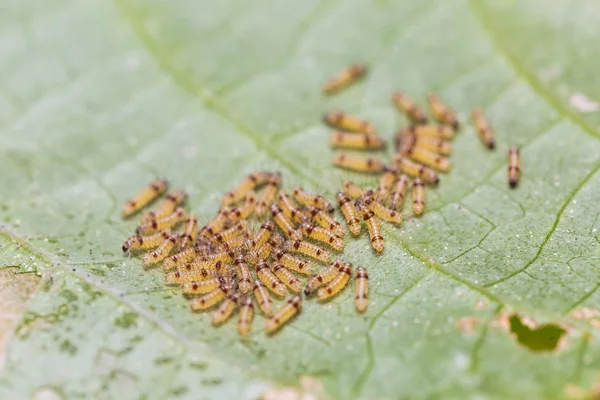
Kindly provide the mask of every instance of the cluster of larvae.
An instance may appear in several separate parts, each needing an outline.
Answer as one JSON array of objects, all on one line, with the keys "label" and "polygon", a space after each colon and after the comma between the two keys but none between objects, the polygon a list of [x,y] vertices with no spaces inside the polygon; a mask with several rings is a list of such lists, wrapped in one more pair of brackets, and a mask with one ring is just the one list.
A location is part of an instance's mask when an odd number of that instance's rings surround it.
[{"label": "cluster of larvae", "polygon": [[[411,124],[398,132],[395,141],[396,154],[392,162],[399,171],[414,178],[413,185],[423,186],[424,183],[436,185],[440,182],[436,172],[449,173],[451,166],[449,157],[452,151],[451,141],[459,128],[459,122],[455,113],[435,94],[431,94],[426,98],[435,123],[431,123],[429,117],[404,93],[394,92],[391,97],[393,104],[406,115]],[[385,140],[379,135],[373,123],[342,112],[335,111],[324,114],[324,122],[335,129],[330,136],[331,147],[364,152],[369,151],[385,149]],[[333,164],[337,167],[357,172],[379,174],[389,169],[385,162],[377,158],[354,153],[338,152],[333,155]],[[328,95],[335,93],[364,77],[367,71],[366,65],[353,63],[323,85],[323,92]],[[473,124],[483,143],[491,150],[495,148],[495,136],[494,131],[481,110],[477,108],[472,111]],[[510,147],[509,152],[508,182],[511,188],[517,187],[520,176],[520,156],[518,147]]]},{"label": "cluster of larvae", "polygon": [[[123,245],[123,251],[137,254],[145,252],[141,261],[147,269],[161,264],[165,272],[165,283],[179,288],[190,301],[191,310],[203,312],[213,308],[212,321],[215,326],[227,322],[238,309],[238,333],[244,337],[250,332],[255,306],[266,316],[265,332],[274,333],[301,310],[303,299],[315,297],[320,302],[325,302],[340,293],[354,277],[356,310],[364,312],[368,305],[368,273],[364,267],[354,268],[351,263],[332,256],[332,252],[343,252],[345,227],[333,217],[334,207],[325,197],[307,192],[298,186],[288,192],[281,190],[281,174],[264,171],[256,171],[247,176],[236,188],[224,195],[220,210],[206,225],[200,227],[197,216],[188,215],[182,205],[187,199],[185,192],[169,192],[157,209],[142,214],[135,235],[127,238]],[[123,205],[122,217],[129,217],[140,211],[165,193],[169,182],[158,179]],[[276,310],[274,298],[287,301]],[[355,215],[347,221],[355,229]],[[175,229],[182,225],[181,232]]]}]

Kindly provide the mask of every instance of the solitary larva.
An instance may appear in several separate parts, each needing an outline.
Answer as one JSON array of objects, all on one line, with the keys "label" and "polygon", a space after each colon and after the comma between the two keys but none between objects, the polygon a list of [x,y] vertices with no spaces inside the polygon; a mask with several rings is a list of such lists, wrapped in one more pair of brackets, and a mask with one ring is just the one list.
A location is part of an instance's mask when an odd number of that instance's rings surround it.
[{"label": "solitary larva", "polygon": [[281,209],[276,205],[271,205],[270,210],[271,213],[275,222],[283,233],[289,238],[297,240],[302,239],[302,234],[301,230],[295,228],[291,221],[286,218]]},{"label": "solitary larva", "polygon": [[166,195],[164,200],[162,201],[157,210],[149,212],[141,216],[141,223],[146,222],[153,219],[160,219],[165,217],[171,214],[175,210],[177,206],[184,202],[187,198],[187,193],[182,191],[178,191],[174,192],[171,192]]},{"label": "solitary larva", "polygon": [[179,207],[170,215],[164,218],[149,221],[140,225],[137,229],[137,234],[148,234],[158,232],[158,231],[173,227],[184,221],[186,216],[184,208]]},{"label": "solitary larva", "polygon": [[417,215],[422,215],[425,205],[425,186],[423,182],[419,178],[415,178],[413,184],[413,212]]},{"label": "solitary larva", "polygon": [[356,199],[365,195],[367,190],[351,181],[344,181],[343,184],[343,188],[346,194],[350,197]]},{"label": "solitary larva", "polygon": [[367,271],[364,267],[358,267],[356,272],[355,279],[355,306],[358,312],[364,312],[368,305],[368,291],[369,293],[368,283],[369,279]]},{"label": "solitary larva", "polygon": [[264,187],[256,206],[255,211],[256,215],[260,218],[267,212],[268,208],[274,200],[281,183],[281,178],[280,174],[273,174],[269,179],[266,186]]},{"label": "solitary larva", "polygon": [[367,227],[370,236],[372,247],[379,253],[383,252],[384,246],[384,240],[380,228],[379,223],[373,212],[365,206],[362,202],[358,201],[355,204],[358,210],[361,214],[363,219]]},{"label": "solitary larva", "polygon": [[333,164],[337,167],[357,172],[370,173],[378,173],[384,170],[384,163],[377,159],[371,157],[367,157],[339,152],[333,155]]},{"label": "solitary larva", "polygon": [[375,197],[371,196],[367,196],[360,199],[360,201],[366,205],[376,216],[385,221],[397,224],[402,224],[403,220],[402,216],[394,210],[386,207],[378,201]]},{"label": "solitary larva", "polygon": [[409,180],[407,176],[403,174],[401,174],[398,179],[392,191],[391,199],[390,200],[389,207],[394,210],[397,210],[399,206],[403,204],[406,192],[408,186]]},{"label": "solitary larva", "polygon": [[274,221],[269,219],[262,224],[254,237],[253,248],[251,249],[256,250],[267,242],[271,237],[273,233],[275,226]]},{"label": "solitary larva", "polygon": [[325,114],[323,118],[325,123],[326,123],[332,127],[345,131],[356,132],[375,135],[376,134],[376,130],[373,124],[370,122],[363,120],[351,115],[339,112],[330,112]]},{"label": "solitary larva", "polygon": [[126,201],[122,208],[121,212],[123,217],[127,217],[137,212],[158,198],[161,194],[165,192],[168,186],[168,181],[164,180],[156,180],[152,182],[136,196]]},{"label": "solitary larva", "polygon": [[350,279],[352,275],[352,264],[346,263],[339,268],[336,276],[325,286],[321,288],[317,291],[317,297],[319,301],[324,301],[334,296],[340,292],[346,285]]},{"label": "solitary larva", "polygon": [[378,150],[384,148],[385,142],[379,135],[366,135],[362,133],[351,133],[339,131],[335,131],[331,133],[329,141],[330,145],[335,148],[339,148],[361,150]]},{"label": "solitary larva", "polygon": [[177,244],[179,239],[179,235],[173,234],[166,240],[155,250],[151,252],[146,254],[143,258],[143,264],[146,266],[152,265],[158,263],[167,257]]},{"label": "solitary larva", "polygon": [[377,199],[383,202],[390,196],[392,187],[396,181],[398,174],[398,169],[395,167],[388,167],[386,166],[382,175],[380,179],[376,194]]},{"label": "solitary larva", "polygon": [[238,332],[240,336],[247,336],[250,331],[253,317],[254,313],[254,308],[252,298],[247,297],[242,300],[241,305],[238,322]]},{"label": "solitary larva", "polygon": [[311,276],[308,281],[306,285],[303,293],[307,296],[311,295],[318,287],[329,282],[338,274],[339,270],[344,264],[341,260],[333,260],[328,266],[328,267],[318,273]]},{"label": "solitary larva", "polygon": [[172,233],[170,229],[167,229],[160,232],[156,233],[152,235],[144,236],[138,235],[132,236],[126,239],[122,247],[124,252],[138,250],[148,250],[153,249],[157,247],[170,237]]},{"label": "solitary larva", "polygon": [[309,262],[305,260],[300,259],[286,252],[281,249],[274,249],[271,254],[274,260],[275,260],[283,265],[287,268],[301,274],[310,275],[312,274],[312,268]]},{"label": "solitary larva", "polygon": [[297,223],[303,222],[308,218],[303,214],[301,209],[297,207],[288,194],[284,192],[279,192],[277,196],[277,204],[281,209],[285,216],[289,219]]},{"label": "solitary larva", "polygon": [[262,283],[272,292],[276,295],[280,297],[284,297],[287,293],[287,289],[285,285],[275,276],[269,267],[264,259],[259,259],[256,265],[256,272],[257,276]]},{"label": "solitary larva", "polygon": [[302,240],[288,240],[284,245],[284,250],[301,254],[312,258],[318,261],[325,262],[329,262],[331,257],[328,251],[321,247],[309,242]]},{"label": "solitary larva", "polygon": [[407,157],[400,154],[396,154],[394,158],[394,162],[396,166],[398,166],[400,170],[406,174],[414,177],[418,177],[427,182],[435,185],[439,183],[439,179],[435,171],[425,166],[412,161]]},{"label": "solitary larva", "polygon": [[322,209],[330,213],[333,213],[334,209],[333,205],[326,199],[322,196],[315,194],[311,194],[304,191],[302,187],[296,186],[292,191],[294,197],[300,204],[305,205],[310,205],[320,209]]},{"label": "solitary larva", "polygon": [[273,313],[273,306],[271,298],[264,284],[260,280],[255,280],[253,287],[253,292],[260,309],[264,315],[269,316]]},{"label": "solitary larva", "polygon": [[343,236],[344,232],[343,226],[331,216],[324,211],[318,208],[309,205],[305,206],[305,211],[310,219],[314,221],[322,227],[328,230],[335,235],[339,236]]},{"label": "solitary larva", "polygon": [[231,209],[228,215],[228,222],[232,224],[248,218],[251,216],[255,209],[256,203],[256,195],[254,191],[249,191],[246,195],[244,199],[244,203],[239,207],[235,207]]},{"label": "solitary larva", "polygon": [[425,137],[441,139],[452,139],[455,134],[451,127],[443,124],[425,124],[423,125],[415,125],[409,126],[406,130],[401,133],[401,135],[411,134],[415,135],[419,137]]},{"label": "solitary larva", "polygon": [[422,148],[412,146],[412,147],[403,146],[400,150],[400,154],[409,157],[418,162],[425,165],[436,169],[440,171],[445,173],[449,172],[450,168],[450,162],[448,158],[438,154]]},{"label": "solitary larva", "polygon": [[284,305],[274,313],[271,317],[267,319],[265,329],[267,333],[272,333],[280,328],[288,321],[298,313],[302,305],[302,301],[300,296],[294,296]]},{"label": "solitary larva", "polygon": [[495,148],[495,136],[494,131],[486,118],[483,113],[482,109],[473,109],[472,112],[472,119],[476,129],[483,143],[491,150]]},{"label": "solitary larva", "polygon": [[520,150],[516,147],[511,147],[509,150],[509,161],[508,174],[509,186],[514,189],[518,184],[520,177],[521,168],[520,155]]},{"label": "solitary larva", "polygon": [[361,224],[358,218],[358,214],[356,209],[351,199],[343,191],[337,192],[336,198],[338,202],[339,207],[348,225],[349,229],[353,235],[358,236],[361,231]]},{"label": "solitary larva", "polygon": [[250,292],[252,288],[252,278],[250,270],[246,263],[243,255],[238,255],[235,260],[236,275],[238,284],[239,291],[245,294]]},{"label": "solitary larva", "polygon": [[428,119],[423,111],[408,97],[400,92],[397,92],[392,95],[392,101],[400,111],[404,112],[409,119],[415,123],[420,124],[427,124]]},{"label": "solitary larva", "polygon": [[219,325],[225,323],[230,317],[238,306],[242,298],[240,293],[234,293],[226,296],[225,300],[215,311],[212,316],[212,323],[215,325]]},{"label": "solitary larva", "polygon": [[181,287],[184,294],[189,295],[193,295],[209,293],[213,291],[220,286],[225,284],[224,278],[219,277],[212,278],[199,281],[195,281],[187,282],[183,283]]},{"label": "solitary larva", "polygon": [[236,203],[243,199],[245,195],[256,187],[264,183],[268,180],[272,173],[265,171],[255,171],[242,180],[242,182],[235,188],[231,191],[225,194],[222,200],[222,206],[228,206],[232,204]]},{"label": "solitary larva", "polygon": [[457,118],[453,111],[444,104],[441,100],[438,95],[434,94],[430,94],[427,98],[430,108],[434,117],[437,121],[450,126],[456,131],[459,127],[459,123]]},{"label": "solitary larva", "polygon": [[405,133],[401,131],[396,137],[396,150],[400,151],[404,149],[409,150],[413,148],[419,148],[437,153],[441,155],[450,155],[452,151],[452,146],[449,141],[442,139],[424,136],[420,136],[410,133]]},{"label": "solitary larva", "polygon": [[345,68],[345,69],[329,80],[325,82],[322,89],[325,94],[332,94],[358,80],[364,76],[366,72],[366,66],[361,64],[352,64]]},{"label": "solitary larva", "polygon": [[308,222],[301,224],[301,228],[305,236],[319,242],[327,244],[332,248],[337,251],[343,251],[344,245],[342,238],[336,235],[329,230],[326,229]]},{"label": "solitary larva", "polygon": [[179,246],[179,250],[183,250],[191,245],[196,241],[198,234],[198,221],[197,217],[193,216],[188,216],[185,221],[184,233],[182,234]]},{"label": "solitary larva", "polygon": [[193,298],[190,303],[192,311],[199,311],[208,309],[217,304],[225,298],[231,291],[231,286],[222,285],[217,288],[211,292],[201,297],[197,298]]},{"label": "solitary larva", "polygon": [[270,266],[275,276],[283,283],[292,291],[296,293],[300,292],[302,288],[301,282],[285,267],[279,263],[274,263]]}]

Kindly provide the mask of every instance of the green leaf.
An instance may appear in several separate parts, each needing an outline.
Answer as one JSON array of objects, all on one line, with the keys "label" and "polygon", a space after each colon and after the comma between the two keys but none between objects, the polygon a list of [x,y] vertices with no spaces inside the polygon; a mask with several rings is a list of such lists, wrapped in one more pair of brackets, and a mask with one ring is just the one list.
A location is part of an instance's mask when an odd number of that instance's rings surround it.
[{"label": "green leaf", "polygon": [[[600,308],[599,232],[600,162],[600,80],[597,75],[600,4],[592,1],[528,0],[294,1],[214,1],[60,0],[33,2],[7,1],[0,16],[0,72],[0,167],[2,178],[0,265],[37,273],[43,278],[29,301],[30,288],[9,271],[0,277],[3,287],[20,287],[10,299],[20,298],[1,337],[13,331],[0,378],[1,398],[56,395],[66,398],[253,398],[277,386],[297,386],[304,375],[323,385],[323,396],[333,398],[558,398],[591,391],[600,363],[597,320],[578,320],[573,310]],[[390,92],[402,90],[423,105],[426,94],[435,91],[460,114],[464,127],[455,142],[452,172],[443,178],[439,189],[427,191],[427,214],[398,228],[384,226],[387,247],[383,256],[374,256],[367,239],[349,239],[343,258],[369,269],[373,300],[365,315],[356,315],[349,289],[325,307],[306,300],[301,316],[273,338],[265,337],[258,317],[250,340],[240,340],[233,323],[215,330],[206,315],[193,315],[177,291],[163,288],[161,271],[143,272],[139,260],[120,255],[121,241],[133,231],[135,222],[122,221],[118,212],[122,201],[155,176],[165,176],[190,194],[190,207],[205,223],[217,209],[220,196],[254,168],[281,170],[286,188],[298,184],[332,197],[344,178],[372,186],[376,180],[334,170],[320,116],[334,107],[371,119],[388,140],[406,121],[390,106]],[[367,80],[332,98],[321,97],[320,84],[345,65],[363,60],[370,68]],[[469,121],[469,109],[482,106],[497,132],[498,149],[490,153],[482,146]],[[519,189],[509,191],[506,181],[507,148],[513,144],[522,148],[523,175]]]}]

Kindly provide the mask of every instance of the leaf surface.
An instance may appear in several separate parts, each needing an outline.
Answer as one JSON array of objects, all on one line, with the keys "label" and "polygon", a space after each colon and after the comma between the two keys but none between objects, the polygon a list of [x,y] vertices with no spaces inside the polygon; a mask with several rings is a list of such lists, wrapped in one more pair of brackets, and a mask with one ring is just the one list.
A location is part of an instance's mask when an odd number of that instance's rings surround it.
[{"label": "leaf surface", "polygon": [[[2,180],[0,265],[43,276],[36,290],[22,288],[19,325],[5,324],[15,336],[8,346],[0,382],[1,398],[21,398],[49,392],[67,398],[217,398],[252,398],[277,385],[297,386],[301,376],[312,377],[324,385],[324,395],[333,398],[561,398],[568,384],[588,390],[596,378],[600,353],[595,325],[571,317],[581,307],[600,308],[599,273],[600,121],[600,80],[597,75],[600,6],[597,2],[464,0],[250,2],[229,0],[209,2],[141,0],[56,0],[41,2],[7,1],[0,16],[0,74],[0,167]],[[465,126],[454,143],[453,171],[443,178],[440,189],[427,191],[427,214],[398,228],[384,226],[387,247],[383,256],[375,256],[364,238],[349,241],[343,257],[369,269],[373,300],[364,316],[355,314],[351,289],[325,306],[306,301],[301,316],[274,338],[266,338],[257,319],[250,341],[239,340],[233,323],[215,330],[206,315],[192,315],[185,300],[175,290],[165,289],[160,271],[143,272],[138,261],[120,255],[121,241],[133,231],[135,222],[120,220],[120,203],[153,177],[164,176],[190,194],[189,206],[205,223],[216,210],[221,195],[254,168],[281,170],[286,188],[299,184],[332,197],[344,178],[372,186],[376,180],[334,170],[320,114],[329,109],[341,109],[371,119],[388,140],[406,121],[391,107],[389,94],[398,88],[423,104],[426,94],[436,90],[460,114]],[[320,96],[320,84],[343,66],[355,61],[368,63],[370,70],[366,80],[331,99]],[[553,351],[535,352],[522,344],[535,329],[521,321],[567,326],[564,344]],[[497,151],[485,151],[468,120],[470,108],[483,106],[498,135]],[[523,175],[519,189],[510,191],[506,183],[506,151],[511,144],[522,148]],[[521,330],[511,336],[502,323],[511,312],[523,317],[509,320]],[[0,279],[12,285],[14,274],[7,271]]]}]

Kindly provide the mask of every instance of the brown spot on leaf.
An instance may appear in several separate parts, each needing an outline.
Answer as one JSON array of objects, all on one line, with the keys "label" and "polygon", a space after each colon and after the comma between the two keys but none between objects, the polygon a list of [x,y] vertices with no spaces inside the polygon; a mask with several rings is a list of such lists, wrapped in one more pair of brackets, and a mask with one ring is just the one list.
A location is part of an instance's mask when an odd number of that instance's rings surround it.
[{"label": "brown spot on leaf", "polygon": [[475,325],[481,323],[481,319],[471,316],[467,316],[459,319],[455,324],[457,328],[466,334],[470,336],[474,334]]},{"label": "brown spot on leaf", "polygon": [[0,316],[0,371],[4,363],[4,351],[14,332],[21,318],[22,314],[26,311],[27,303],[40,284],[40,277],[32,273],[20,274],[18,268],[5,268],[0,271],[0,304],[2,304],[2,312]]}]

